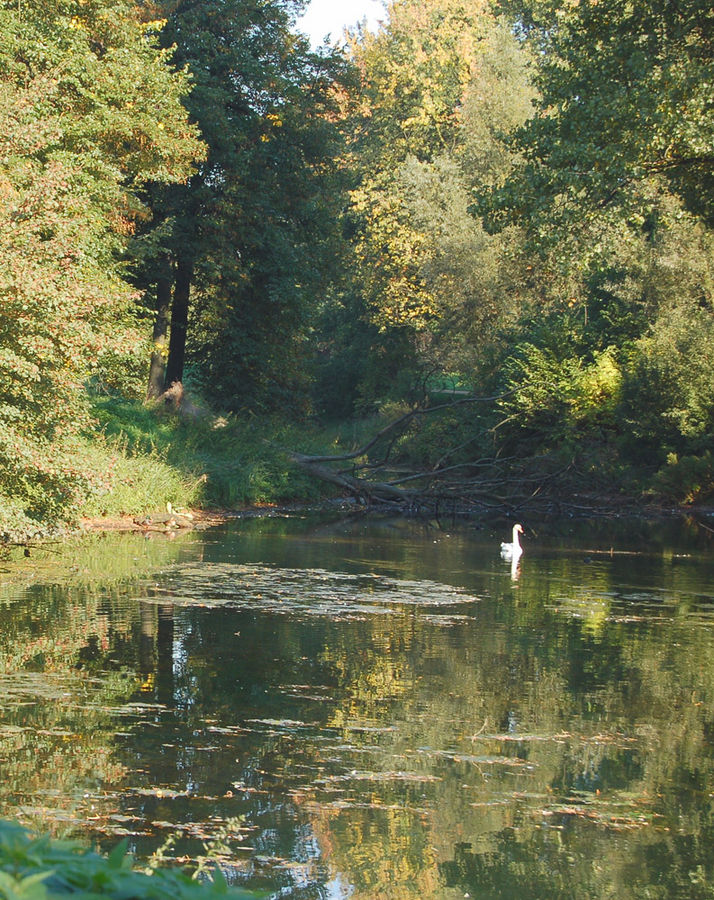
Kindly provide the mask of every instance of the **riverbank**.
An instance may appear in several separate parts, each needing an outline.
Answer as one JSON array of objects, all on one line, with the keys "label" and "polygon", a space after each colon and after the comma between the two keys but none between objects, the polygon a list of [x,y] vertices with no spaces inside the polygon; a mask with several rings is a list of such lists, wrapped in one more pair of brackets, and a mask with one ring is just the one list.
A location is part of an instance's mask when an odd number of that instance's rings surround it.
[{"label": "riverbank", "polygon": [[235,510],[288,502],[315,502],[332,493],[291,465],[282,447],[296,447],[310,451],[321,448],[320,440],[330,440],[329,432],[272,420],[245,419],[208,412],[188,418],[179,411],[159,405],[103,397],[94,399],[93,428],[64,448],[61,460],[51,462],[63,484],[62,491],[30,491],[21,483],[0,494],[0,543],[15,543],[61,537],[85,526],[128,530],[149,517],[153,528],[168,524],[157,519],[169,510],[190,510],[195,522],[212,521]]},{"label": "riverbank", "polygon": [[[0,543],[23,543],[62,538],[78,530],[172,532],[187,528],[203,528],[235,516],[264,515],[270,511],[346,503],[347,508],[426,516],[447,521],[452,518],[520,518],[706,514],[706,490],[660,490],[652,473],[628,473],[618,479],[598,470],[590,458],[587,468],[549,454],[513,465],[499,458],[443,465],[444,448],[453,437],[444,430],[449,423],[437,418],[425,423],[409,412],[400,417],[394,409],[361,421],[326,425],[311,421],[297,423],[220,415],[206,411],[187,417],[179,410],[108,398],[94,400],[94,428],[66,451],[72,462],[71,476],[81,483],[60,497],[0,497]],[[475,465],[478,477],[468,474]]]},{"label": "riverbank", "polygon": [[194,509],[183,511],[177,515],[159,513],[140,516],[125,515],[113,516],[99,516],[82,518],[78,524],[78,531],[83,532],[153,532],[164,533],[182,530],[202,530],[220,525],[241,514],[236,511]]},{"label": "riverbank", "polygon": [[[395,511],[394,506],[376,504],[369,506],[356,502],[353,498],[341,497],[316,503],[260,504],[233,509],[194,509],[173,517],[161,512],[141,517],[128,515],[84,518],[79,522],[78,533],[110,533],[121,532],[155,534],[174,534],[188,530],[202,530],[223,525],[230,521],[254,518],[283,517],[340,512],[344,514],[384,516],[399,515],[403,517],[433,519],[427,511]],[[548,519],[655,519],[694,518],[714,534],[714,523],[707,527],[706,520],[714,520],[714,507],[676,507],[663,505],[645,504],[635,508],[616,498],[593,505],[573,502],[562,511],[548,515]],[[526,522],[541,518],[527,509],[517,511],[493,510],[488,514],[463,508],[450,510],[444,515],[437,517],[448,521],[512,521],[518,517]]]}]

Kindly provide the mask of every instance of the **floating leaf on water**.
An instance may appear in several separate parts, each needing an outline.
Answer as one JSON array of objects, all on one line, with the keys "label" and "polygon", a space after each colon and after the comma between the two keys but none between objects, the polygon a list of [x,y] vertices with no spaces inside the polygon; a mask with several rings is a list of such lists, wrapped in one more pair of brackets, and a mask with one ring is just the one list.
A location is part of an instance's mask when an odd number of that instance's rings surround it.
[{"label": "floating leaf on water", "polygon": [[655,624],[669,624],[674,621],[672,617],[656,616],[613,615],[608,617],[607,621],[615,623],[624,624],[645,622]]},{"label": "floating leaf on water", "polygon": [[362,781],[377,782],[402,782],[425,783],[434,783],[441,782],[443,779],[435,775],[409,772],[355,772],[342,775],[330,775],[316,781],[316,784],[330,784],[342,782]]},{"label": "floating leaf on water", "polygon": [[150,823],[153,828],[174,830],[177,832],[181,832],[185,831],[187,827],[186,824],[167,821],[158,820],[154,820]]},{"label": "floating leaf on water", "polygon": [[331,701],[333,698],[322,695],[312,695],[282,690],[279,692],[284,696],[302,700],[321,702]]},{"label": "floating leaf on water", "polygon": [[346,731],[369,734],[374,733],[388,733],[396,731],[396,726],[378,726],[356,725],[346,725],[344,729]]},{"label": "floating leaf on water", "polygon": [[537,811],[537,814],[545,818],[560,816],[584,820],[605,828],[618,831],[627,830],[633,830],[652,825],[653,821],[652,817],[643,815],[637,816],[628,816],[612,814],[605,811],[583,806],[564,805],[547,808]]},{"label": "floating leaf on water", "polygon": [[266,795],[268,791],[245,785],[244,783],[240,782],[235,782],[231,785],[235,790],[242,793],[255,794],[261,794]]},{"label": "floating leaf on water", "polygon": [[210,733],[228,735],[234,735],[245,734],[255,730],[239,726],[219,726],[210,726],[205,730]]},{"label": "floating leaf on water", "polygon": [[257,565],[189,563],[172,570],[161,587],[153,589],[150,597],[139,598],[148,602],[161,602],[166,595],[174,604],[211,607],[257,608],[274,612],[333,617],[353,617],[357,614],[392,614],[401,607],[424,608],[444,607],[477,602],[478,598],[458,588],[426,580],[422,581],[399,580],[377,575],[358,575],[314,569],[283,569]]},{"label": "floating leaf on water", "polygon": [[444,614],[432,613],[430,614],[425,614],[421,616],[421,621],[425,621],[442,626],[457,626],[465,623],[469,623],[473,621],[472,617],[465,615]]},{"label": "floating leaf on water", "polygon": [[157,788],[133,788],[126,792],[128,793],[143,796],[151,796],[163,799],[170,799],[187,798],[191,797],[187,791],[180,792],[165,788]]},{"label": "floating leaf on water", "polygon": [[427,755],[439,759],[443,759],[456,762],[465,763],[469,763],[477,765],[497,765],[513,767],[521,767],[536,768],[535,764],[527,760],[518,757],[488,756],[461,754],[448,751],[426,751],[421,755]]},{"label": "floating leaf on water", "polygon": [[254,724],[264,724],[276,727],[293,728],[301,728],[314,727],[307,723],[300,721],[285,719],[280,720],[270,719],[248,719],[247,721]]},{"label": "floating leaf on water", "polygon": [[132,702],[124,704],[116,709],[115,711],[120,713],[139,714],[148,712],[165,711],[167,710],[167,705],[160,703],[146,703]]},{"label": "floating leaf on water", "polygon": [[475,734],[469,739],[473,742],[477,741],[482,742],[508,742],[512,743],[535,742],[548,742],[563,743],[573,739],[573,735],[566,732],[560,732],[560,733],[548,735],[534,734]]}]

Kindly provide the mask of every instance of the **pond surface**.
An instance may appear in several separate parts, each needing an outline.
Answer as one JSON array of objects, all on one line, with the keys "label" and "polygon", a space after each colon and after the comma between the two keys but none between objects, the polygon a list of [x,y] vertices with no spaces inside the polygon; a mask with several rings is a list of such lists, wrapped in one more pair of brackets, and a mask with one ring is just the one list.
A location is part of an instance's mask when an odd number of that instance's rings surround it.
[{"label": "pond surface", "polygon": [[498,557],[509,526],[298,516],[247,520],[176,538],[106,535],[0,567],[0,815],[58,834],[82,834],[107,849],[126,835],[135,854],[194,864],[207,854],[218,859],[230,880],[285,898],[420,900],[463,898],[691,898],[714,897],[714,549],[710,522],[525,523],[525,552],[517,569]]}]

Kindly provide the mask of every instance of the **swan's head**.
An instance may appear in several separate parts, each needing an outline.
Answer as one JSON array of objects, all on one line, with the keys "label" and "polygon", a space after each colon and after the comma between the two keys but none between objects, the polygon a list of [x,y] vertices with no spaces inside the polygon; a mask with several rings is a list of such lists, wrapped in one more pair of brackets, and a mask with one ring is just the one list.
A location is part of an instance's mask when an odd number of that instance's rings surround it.
[{"label": "swan's head", "polygon": [[518,533],[522,534],[524,533],[524,529],[523,528],[520,524],[516,524],[513,529],[514,533]]}]

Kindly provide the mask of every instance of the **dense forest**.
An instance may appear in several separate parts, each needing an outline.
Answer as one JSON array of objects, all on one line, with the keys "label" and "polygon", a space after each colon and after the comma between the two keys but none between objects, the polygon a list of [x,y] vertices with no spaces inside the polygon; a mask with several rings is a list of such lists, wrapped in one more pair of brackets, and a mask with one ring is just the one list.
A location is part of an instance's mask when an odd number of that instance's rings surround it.
[{"label": "dense forest", "polygon": [[714,102],[714,11],[706,0],[393,0],[377,34],[361,29],[315,51],[296,27],[303,0],[0,0],[0,532],[5,538],[38,534],[83,514],[140,513],[164,503],[229,505],[315,496],[317,482],[360,497],[410,505],[446,503],[476,511],[533,504],[578,510],[604,503],[703,503],[714,494]]}]

